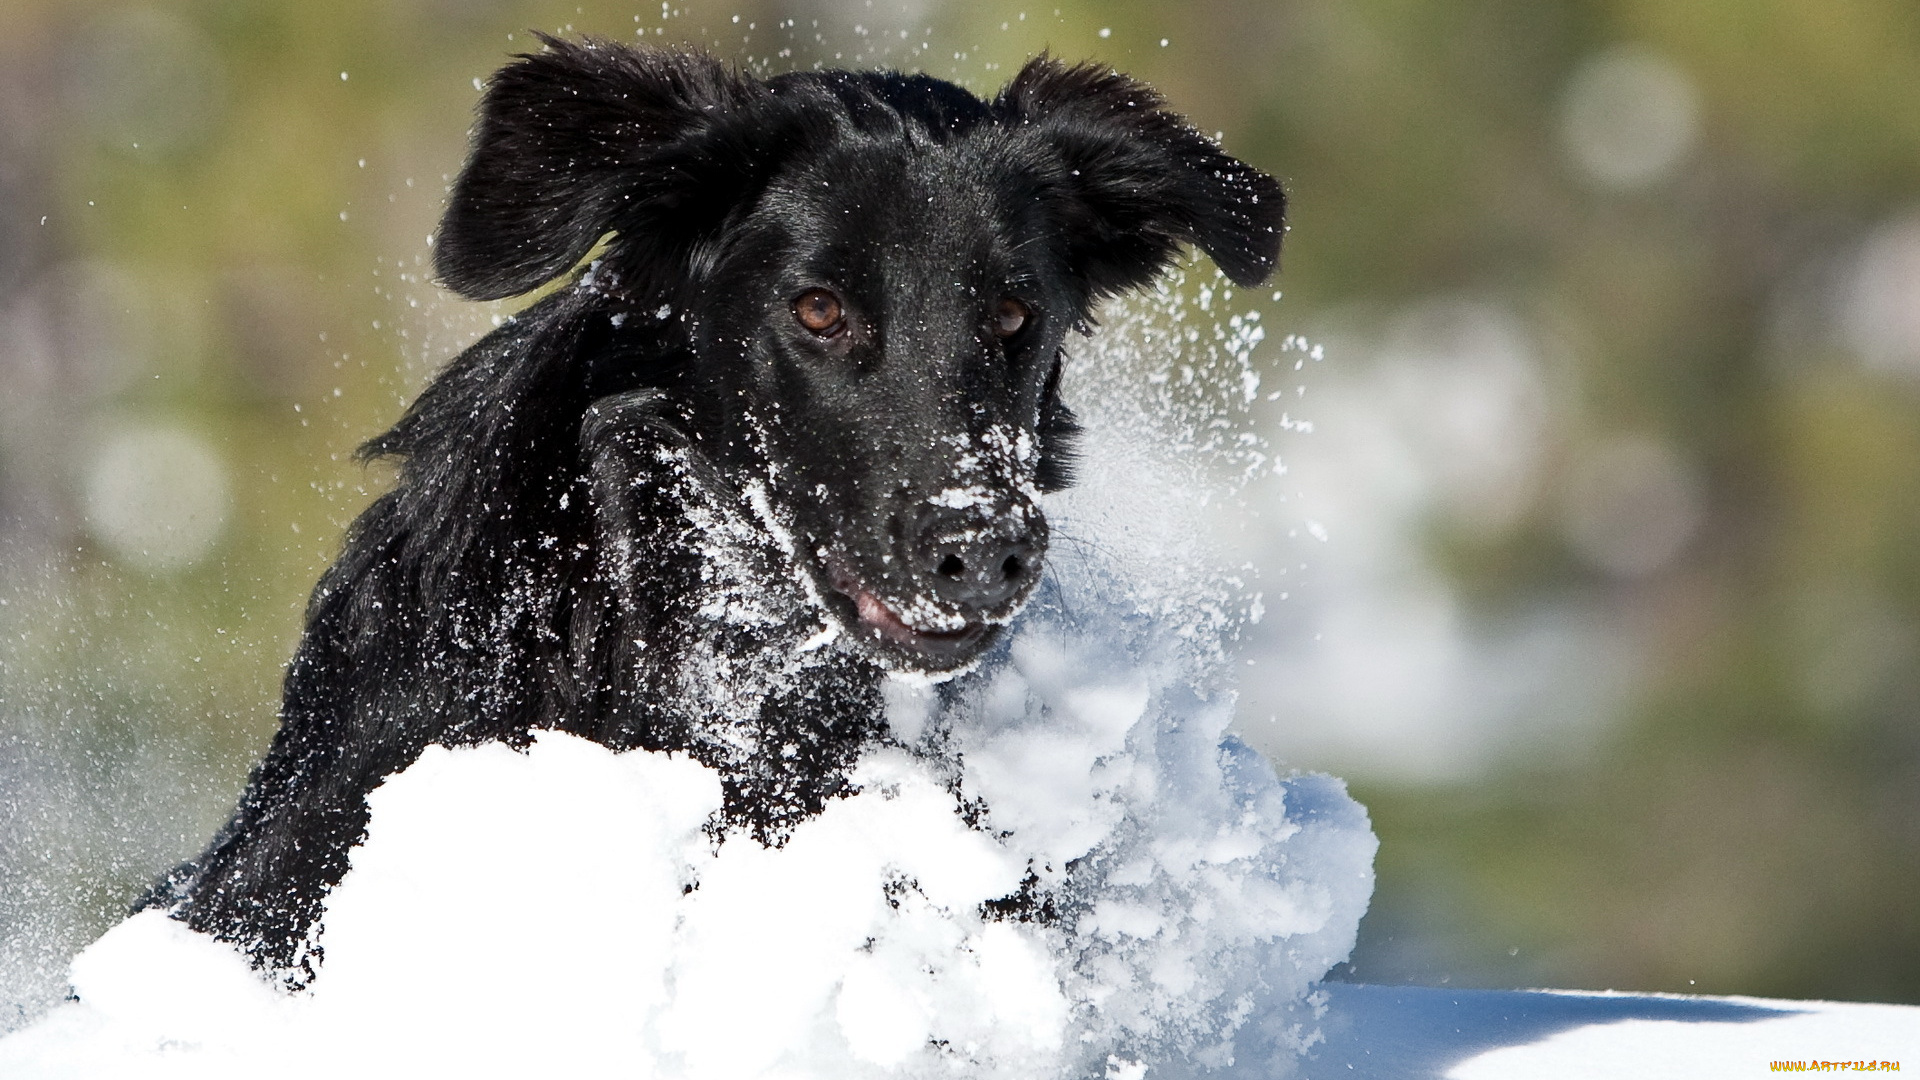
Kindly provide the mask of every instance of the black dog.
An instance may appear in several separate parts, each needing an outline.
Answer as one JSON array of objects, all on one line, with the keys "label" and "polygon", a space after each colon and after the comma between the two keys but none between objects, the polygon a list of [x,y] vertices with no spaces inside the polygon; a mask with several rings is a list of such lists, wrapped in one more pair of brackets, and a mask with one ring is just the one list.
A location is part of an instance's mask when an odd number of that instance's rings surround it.
[{"label": "black dog", "polygon": [[951,674],[976,661],[1035,588],[1049,536],[1036,496],[1070,483],[1075,420],[1059,396],[1063,341],[1103,297],[1146,283],[1191,241],[1242,284],[1267,278],[1279,254],[1284,196],[1274,180],[1219,151],[1142,84],[1108,70],[1035,59],[991,102],[927,76],[827,71],[754,79],[697,54],[549,40],[495,76],[437,239],[436,267],[446,285],[477,300],[517,296],[567,272],[609,235],[600,260],[462,354],[364,454],[403,460],[396,488],[365,510],[312,598],[304,637],[286,677],[280,730],[223,833],[144,901],[238,946],[290,986],[306,982],[319,961],[311,932],[367,823],[366,794],[433,744],[526,743],[535,729],[567,730],[612,747],[685,750],[723,775],[725,829],[771,843],[846,788],[846,770],[884,728],[879,687],[887,670]]}]

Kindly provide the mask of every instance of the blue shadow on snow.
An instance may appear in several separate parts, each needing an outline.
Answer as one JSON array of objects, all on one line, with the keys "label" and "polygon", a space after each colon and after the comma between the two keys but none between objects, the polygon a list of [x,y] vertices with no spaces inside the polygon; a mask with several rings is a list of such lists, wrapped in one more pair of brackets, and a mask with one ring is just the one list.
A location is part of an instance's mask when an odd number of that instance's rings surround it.
[{"label": "blue shadow on snow", "polygon": [[1307,1080],[1438,1080],[1453,1066],[1488,1050],[1534,1043],[1571,1028],[1638,1019],[1717,1023],[1749,1022],[1791,1015],[1797,1011],[1703,998],[1616,995],[1600,996],[1540,992],[1367,985],[1329,982],[1321,986],[1332,998],[1321,1026],[1327,1041],[1311,1050],[1300,1073]]}]

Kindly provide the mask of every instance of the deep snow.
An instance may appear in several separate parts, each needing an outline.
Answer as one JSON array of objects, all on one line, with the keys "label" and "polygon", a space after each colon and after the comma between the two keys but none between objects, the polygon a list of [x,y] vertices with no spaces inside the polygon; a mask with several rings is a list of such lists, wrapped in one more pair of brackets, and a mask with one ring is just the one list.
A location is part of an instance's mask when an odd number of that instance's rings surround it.
[{"label": "deep snow", "polygon": [[433,751],[373,793],[370,833],[322,918],[323,971],[310,992],[288,998],[263,984],[231,950],[150,912],[123,922],[73,963],[75,1000],[0,1044],[0,1076],[340,1074],[349,1069],[415,1067],[431,1074],[710,1077],[1081,1077],[1278,1076],[1320,1038],[1318,978],[1348,954],[1371,891],[1374,840],[1363,809],[1327,776],[1282,777],[1227,731],[1233,712],[1229,642],[1262,603],[1244,572],[1224,572],[1204,514],[1272,466],[1270,450],[1246,425],[1260,386],[1249,355],[1262,336],[1257,314],[1231,312],[1219,282],[1188,287],[1177,277],[1153,294],[1107,312],[1105,331],[1074,358],[1067,389],[1089,427],[1081,486],[1048,502],[1056,537],[1046,582],[1009,639],[979,671],[945,684],[898,678],[886,693],[893,739],[860,762],[858,794],[835,802],[775,850],[734,835],[715,845],[706,826],[720,796],[715,774],[682,756],[612,752],[570,737],[545,735],[525,754],[502,746]]},{"label": "deep snow", "polygon": [[[835,802],[777,849],[735,835],[715,845],[705,828],[720,799],[716,774],[683,756],[610,750],[552,733],[523,753],[501,745],[431,752],[373,793],[370,835],[326,905],[323,971],[310,993],[289,997],[263,983],[235,952],[150,911],[122,923],[73,963],[76,1002],[0,1044],[0,1076],[343,1074],[352,1069],[414,1067],[436,1074],[701,1077],[971,1077],[1277,1075],[1319,1038],[1315,981],[1349,953],[1372,886],[1373,837],[1362,809],[1327,776],[1280,777],[1227,731],[1233,698],[1195,674],[1196,649],[1160,620],[1139,615],[1110,568],[1067,557],[1002,655],[983,672],[944,687],[901,680],[888,693],[896,745],[875,748],[858,767],[859,794]],[[995,913],[993,902],[1022,891],[1050,920]]]},{"label": "deep snow", "polygon": [[[1089,425],[1083,486],[1050,501],[1057,538],[1048,583],[1013,638],[981,673],[942,687],[902,680],[888,689],[894,741],[861,763],[861,788],[772,851],[734,837],[716,848],[703,828],[719,797],[714,775],[684,757],[616,753],[564,736],[544,736],[524,755],[501,746],[436,751],[374,793],[372,836],[327,905],[324,972],[310,993],[288,997],[260,982],[236,953],[152,912],[123,922],[73,963],[74,1000],[0,1043],[0,1078],[394,1075],[754,1077],[1180,1077],[1232,1059],[1222,1075],[1325,1078],[1754,1077],[1775,1061],[1920,1060],[1920,1009],[1898,1006],[1314,984],[1350,947],[1371,887],[1372,838],[1363,811],[1329,777],[1280,777],[1231,735],[1230,643],[1263,606],[1247,569],[1223,570],[1208,514],[1273,467],[1271,449],[1246,422],[1264,393],[1248,356],[1261,337],[1257,315],[1227,314],[1222,290],[1173,280],[1156,294],[1106,314],[1106,331],[1074,357],[1068,392]],[[1033,904],[1054,904],[1054,923],[988,916],[981,906],[1024,887]]]}]

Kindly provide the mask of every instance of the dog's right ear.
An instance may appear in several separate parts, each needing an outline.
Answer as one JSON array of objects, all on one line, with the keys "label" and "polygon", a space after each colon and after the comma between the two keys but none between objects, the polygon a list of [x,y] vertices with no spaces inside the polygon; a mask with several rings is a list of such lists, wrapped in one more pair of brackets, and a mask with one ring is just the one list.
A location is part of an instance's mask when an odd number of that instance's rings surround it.
[{"label": "dog's right ear", "polygon": [[435,243],[435,268],[444,285],[474,300],[500,299],[530,291],[569,269],[609,231],[618,233],[630,262],[685,259],[701,234],[733,208],[754,171],[734,158],[743,150],[735,139],[709,138],[724,120],[764,96],[762,83],[730,71],[706,54],[640,49],[594,39],[575,43],[539,35],[547,51],[521,56],[494,76],[481,103],[468,162],[455,180]]},{"label": "dog's right ear", "polygon": [[1040,162],[1045,198],[1057,215],[1060,243],[1073,269],[1101,297],[1145,285],[1172,261],[1180,244],[1195,243],[1238,285],[1263,282],[1276,270],[1285,224],[1285,194],[1277,180],[1229,155],[1176,114],[1152,88],[1118,72],[1091,64],[1067,66],[1044,54],[1027,63],[994,103],[1005,124],[1042,149],[1028,160]]}]

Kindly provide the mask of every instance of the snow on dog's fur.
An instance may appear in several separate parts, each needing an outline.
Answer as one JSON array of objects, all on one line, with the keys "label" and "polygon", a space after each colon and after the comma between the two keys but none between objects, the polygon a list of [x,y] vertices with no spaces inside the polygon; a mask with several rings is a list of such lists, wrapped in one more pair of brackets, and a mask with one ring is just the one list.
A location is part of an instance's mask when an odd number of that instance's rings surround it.
[{"label": "snow on dog's fur", "polygon": [[494,76],[436,242],[436,266],[446,285],[476,300],[518,296],[551,282],[605,241],[600,259],[459,356],[365,454],[400,459],[399,482],[355,522],[339,560],[318,585],[286,684],[279,732],[226,827],[201,858],[170,875],[145,902],[247,951],[256,965],[295,986],[319,972],[316,921],[368,825],[367,794],[433,745],[527,744],[537,730],[562,730],[616,749],[684,750],[722,777],[714,834],[774,844],[848,790],[855,759],[886,733],[880,684],[889,670],[945,677],[973,665],[1034,591],[1049,538],[1038,495],[1070,483],[1075,419],[1058,394],[1066,340],[1102,298],[1147,283],[1192,242],[1241,284],[1267,278],[1279,253],[1284,197],[1274,180],[1221,152],[1137,81],[1102,68],[1034,59],[990,102],[928,76],[828,71],[753,78],[701,54],[550,40]]}]

